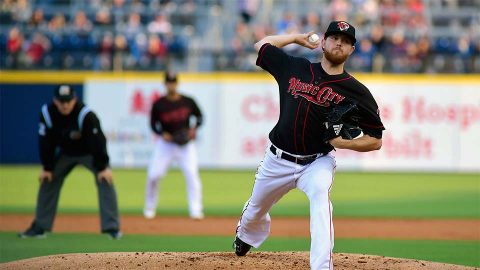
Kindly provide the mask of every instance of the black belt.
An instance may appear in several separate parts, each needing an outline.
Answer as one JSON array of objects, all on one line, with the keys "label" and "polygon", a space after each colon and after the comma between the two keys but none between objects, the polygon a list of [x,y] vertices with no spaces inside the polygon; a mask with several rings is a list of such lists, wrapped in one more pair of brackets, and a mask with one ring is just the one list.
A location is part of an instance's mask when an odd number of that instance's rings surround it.
[{"label": "black belt", "polygon": [[[315,154],[316,155],[312,155],[301,157],[296,157],[286,153],[282,151],[281,156],[279,156],[283,159],[296,163],[296,164],[305,165],[309,164],[316,160],[319,155]],[[273,145],[270,146],[270,151],[275,155],[277,155],[277,151],[276,153],[277,148]]]}]

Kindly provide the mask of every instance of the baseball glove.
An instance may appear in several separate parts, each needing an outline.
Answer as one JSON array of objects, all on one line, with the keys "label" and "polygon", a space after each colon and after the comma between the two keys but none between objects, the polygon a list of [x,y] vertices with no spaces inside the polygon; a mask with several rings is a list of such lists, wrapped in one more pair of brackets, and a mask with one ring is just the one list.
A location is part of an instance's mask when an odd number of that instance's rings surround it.
[{"label": "baseball glove", "polygon": [[345,103],[347,104],[338,105],[332,108],[332,110],[326,114],[326,119],[325,126],[326,130],[323,138],[325,142],[327,142],[334,138],[341,136],[342,138],[350,140],[360,135],[362,132],[361,128],[358,125],[358,108],[356,104],[352,103]]},{"label": "baseball glove", "polygon": [[175,144],[180,145],[184,145],[188,143],[190,139],[188,129],[182,129],[172,134],[172,140]]}]

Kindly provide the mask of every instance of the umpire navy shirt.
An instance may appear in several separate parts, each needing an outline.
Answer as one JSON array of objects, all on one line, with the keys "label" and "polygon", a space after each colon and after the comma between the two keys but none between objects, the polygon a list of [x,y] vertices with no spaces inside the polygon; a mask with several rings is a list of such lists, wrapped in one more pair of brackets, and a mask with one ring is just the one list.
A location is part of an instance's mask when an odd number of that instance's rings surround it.
[{"label": "umpire navy shirt", "polygon": [[79,101],[78,101],[70,114],[65,116],[61,114],[53,103],[43,105],[40,115],[39,132],[39,139],[40,157],[44,170],[53,171],[55,160],[63,154],[71,156],[93,155],[93,166],[99,171],[105,169],[109,163],[109,157],[107,153],[106,140],[101,128],[99,119],[89,108]]},{"label": "umpire navy shirt", "polygon": [[312,63],[304,58],[290,56],[280,49],[266,42],[260,49],[256,64],[271,74],[278,84],[280,96],[280,113],[279,120],[269,134],[270,141],[279,148],[292,154],[305,155],[330,152],[334,147],[322,140],[325,129],[326,113],[335,106],[347,102],[355,102],[359,110],[358,115],[359,128],[362,128],[364,134],[381,139],[384,128],[379,115],[378,106],[370,92],[366,87],[345,71],[338,75],[329,75],[323,69],[320,63]]}]

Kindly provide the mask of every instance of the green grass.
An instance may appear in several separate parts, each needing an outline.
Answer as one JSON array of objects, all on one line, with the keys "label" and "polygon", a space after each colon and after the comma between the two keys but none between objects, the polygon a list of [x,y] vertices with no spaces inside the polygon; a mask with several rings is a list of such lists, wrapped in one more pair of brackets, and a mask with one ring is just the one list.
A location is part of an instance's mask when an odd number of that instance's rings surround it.
[{"label": "green grass", "polygon": [[[480,218],[480,176],[473,174],[351,173],[337,172],[332,192],[332,198],[336,216],[364,217],[403,217],[426,218]],[[254,169],[250,171],[201,171],[204,193],[205,210],[207,215],[237,216],[241,212],[244,202],[250,197],[254,176]],[[36,166],[0,166],[0,212],[11,212],[30,213],[34,211],[38,183],[37,178],[40,168]],[[67,213],[94,213],[98,211],[97,193],[91,174],[85,169],[77,167],[67,179],[62,190],[59,205],[59,212]],[[115,169],[114,173],[121,214],[140,214],[143,205],[146,171],[137,169]],[[171,170],[161,184],[160,201],[158,210],[161,214],[180,215],[187,215],[187,207],[185,187],[183,176],[178,170]],[[308,200],[302,192],[294,190],[284,197],[272,210],[272,215],[295,216],[309,216]]]},{"label": "green grass", "polygon": [[409,240],[381,240],[359,239],[335,239],[335,252],[356,253],[387,256],[388,257],[407,258],[464,265],[480,267],[480,243],[477,241],[459,241],[417,240],[413,241]]},{"label": "green grass", "polygon": [[[369,173],[353,173],[337,172],[332,192],[335,216],[356,217],[458,218],[480,218],[480,176],[473,174]],[[97,234],[52,234],[46,239],[19,239],[12,233],[0,232],[0,262],[45,255],[86,252],[143,251],[230,251],[232,237],[199,237],[127,235],[120,241],[113,241]],[[427,260],[475,266],[480,266],[480,243],[476,241],[422,241],[336,239],[335,252],[362,253]],[[238,216],[252,189],[254,174],[254,169],[248,171],[200,171],[204,188],[204,200],[206,215]],[[0,166],[0,213],[33,213],[38,187],[37,175],[41,169],[37,166]],[[97,193],[92,175],[84,168],[77,168],[67,178],[62,191],[59,204],[59,212],[68,213],[98,213]],[[141,214],[143,203],[146,172],[142,170],[115,169],[114,173],[119,202],[119,207],[122,214]],[[182,174],[176,170],[171,170],[162,183],[159,210],[161,215],[187,215],[187,208],[185,186]],[[295,190],[285,196],[272,210],[272,215],[293,216],[308,216],[308,201],[301,191]],[[260,250],[270,251],[299,250],[309,250],[309,239],[299,238],[278,238],[270,237]]]},{"label": "green grass", "polygon": [[[120,241],[110,240],[105,235],[91,234],[67,234],[61,233],[49,234],[46,239],[19,239],[14,233],[0,232],[0,262],[5,262],[27,258],[57,254],[76,253],[111,252],[156,252],[169,251],[173,252],[200,251],[231,251],[232,237],[208,236],[178,236],[126,235]],[[474,266],[480,266],[479,256],[480,248],[478,242],[466,241],[418,241],[384,240],[336,239],[335,252],[370,254],[394,257],[408,258],[441,262]],[[309,251],[309,239],[301,238],[270,237],[258,251]]]}]

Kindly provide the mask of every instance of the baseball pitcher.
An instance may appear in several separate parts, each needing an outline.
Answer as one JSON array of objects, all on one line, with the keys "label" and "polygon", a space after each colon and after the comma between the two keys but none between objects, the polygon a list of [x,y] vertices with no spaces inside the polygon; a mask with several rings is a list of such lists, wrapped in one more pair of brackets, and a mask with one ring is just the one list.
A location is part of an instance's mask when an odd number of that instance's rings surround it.
[{"label": "baseball pitcher", "polygon": [[[353,52],[356,40],[354,27],[345,21],[335,21],[330,23],[323,39],[310,38],[314,33],[267,36],[254,45],[258,53],[257,65],[270,73],[278,83],[280,96],[280,115],[278,121],[269,134],[270,143],[256,172],[254,186],[251,196],[245,205],[237,227],[234,244],[235,252],[238,256],[245,256],[252,246],[257,248],[265,241],[269,234],[271,221],[269,211],[273,205],[292,189],[297,188],[306,194],[310,202],[310,221],[311,239],[310,262],[311,269],[320,270],[333,269],[332,254],[334,243],[334,231],[332,221],[332,207],[330,196],[336,166],[335,149],[348,149],[361,152],[373,151],[381,148],[383,127],[375,100],[367,88],[344,70],[344,63]],[[320,63],[311,63],[307,59],[290,56],[279,48],[293,43],[312,49],[322,46],[323,55]]]}]

